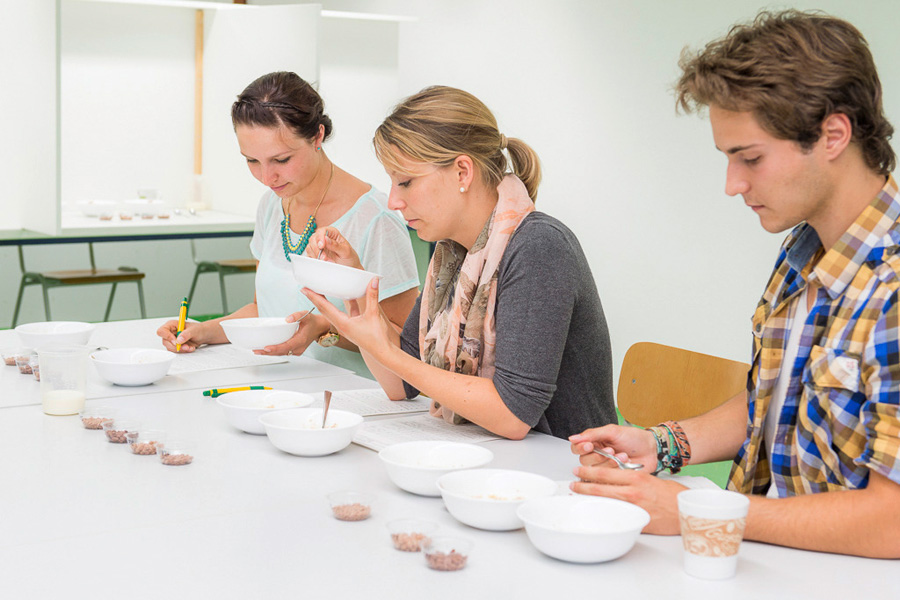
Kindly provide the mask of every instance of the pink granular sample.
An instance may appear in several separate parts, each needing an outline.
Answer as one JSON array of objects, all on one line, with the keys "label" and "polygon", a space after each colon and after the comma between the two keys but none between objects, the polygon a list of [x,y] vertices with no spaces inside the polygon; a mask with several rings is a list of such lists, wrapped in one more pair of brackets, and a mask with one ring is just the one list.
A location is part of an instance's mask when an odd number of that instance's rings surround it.
[{"label": "pink granular sample", "polygon": [[337,505],[332,507],[333,513],[337,519],[347,521],[358,521],[363,520],[369,517],[371,513],[371,509],[370,506],[359,503],[352,503],[350,504]]},{"label": "pink granular sample", "polygon": [[421,550],[424,545],[430,541],[426,534],[418,532],[402,533],[392,534],[392,540],[396,549],[407,552],[417,552]]},{"label": "pink granular sample", "polygon": [[193,456],[188,454],[164,454],[161,458],[162,464],[172,466],[178,466],[190,464],[193,460]]},{"label": "pink granular sample", "polygon": [[107,429],[106,433],[109,442],[114,443],[125,443],[127,430],[121,430]]},{"label": "pink granular sample", "polygon": [[82,417],[82,421],[84,428],[88,429],[97,430],[102,429],[102,423],[112,420],[110,418],[102,417]]},{"label": "pink granular sample", "polygon": [[428,566],[433,569],[443,571],[453,571],[461,569],[465,567],[467,560],[467,556],[451,550],[449,553],[438,552],[434,552],[426,555]]}]

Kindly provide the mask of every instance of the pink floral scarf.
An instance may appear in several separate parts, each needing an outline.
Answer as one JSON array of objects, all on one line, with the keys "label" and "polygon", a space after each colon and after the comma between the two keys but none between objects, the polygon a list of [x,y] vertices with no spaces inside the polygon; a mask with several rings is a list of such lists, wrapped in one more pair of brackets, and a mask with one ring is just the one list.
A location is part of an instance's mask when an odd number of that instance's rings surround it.
[{"label": "pink floral scarf", "polygon": [[[421,360],[447,371],[489,378],[493,377],[496,337],[494,317],[499,266],[510,238],[523,219],[535,209],[523,183],[514,175],[506,175],[497,189],[499,197],[497,206],[470,251],[453,240],[443,240],[437,243],[426,277],[420,305],[419,342]],[[432,400],[430,413],[454,424],[464,423],[464,419]]]}]

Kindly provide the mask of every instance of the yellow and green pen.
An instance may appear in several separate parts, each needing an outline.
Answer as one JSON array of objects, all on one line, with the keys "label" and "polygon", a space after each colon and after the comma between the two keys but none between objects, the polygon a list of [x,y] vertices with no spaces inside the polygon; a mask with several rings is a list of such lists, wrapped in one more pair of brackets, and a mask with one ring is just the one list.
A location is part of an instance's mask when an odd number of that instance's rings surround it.
[{"label": "yellow and green pen", "polygon": [[219,388],[203,391],[203,395],[213,398],[226,393],[238,391],[253,390],[271,390],[271,387],[261,386],[243,386],[245,387],[223,388]]},{"label": "yellow and green pen", "polygon": [[[187,297],[184,297],[179,311],[178,323],[176,335],[176,339],[184,331],[187,315],[188,305],[188,301]],[[181,344],[176,344],[176,353],[180,352]]]}]

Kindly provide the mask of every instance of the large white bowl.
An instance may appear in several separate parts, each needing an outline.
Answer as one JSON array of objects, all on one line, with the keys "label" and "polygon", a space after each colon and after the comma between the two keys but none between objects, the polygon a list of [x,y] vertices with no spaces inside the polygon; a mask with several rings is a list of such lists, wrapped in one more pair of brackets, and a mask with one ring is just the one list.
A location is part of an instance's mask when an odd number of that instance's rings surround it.
[{"label": "large white bowl", "polygon": [[451,472],[440,477],[437,482],[446,507],[452,516],[463,523],[477,528],[489,530],[509,530],[521,528],[524,522],[515,514],[518,507],[523,501],[554,495],[559,485],[551,479],[532,473],[520,471],[496,469],[475,469]]},{"label": "large white bowl", "polygon": [[319,260],[300,255],[291,255],[290,257],[295,281],[300,285],[323,295],[345,300],[355,299],[364,296],[368,285],[372,279],[381,275],[323,260]]},{"label": "large white bowl", "polygon": [[619,500],[579,495],[539,498],[525,502],[518,507],[517,516],[524,522],[527,535],[538,550],[552,557],[569,562],[584,563],[604,562],[618,558],[628,552],[633,546],[642,530],[650,521],[650,514],[638,506]]},{"label": "large white bowl", "polygon": [[87,345],[96,325],[91,323],[66,321],[49,321],[47,322],[38,322],[25,324],[17,326],[15,330],[24,345],[29,347],[65,345]]},{"label": "large white bowl", "polygon": [[269,439],[276,448],[288,453],[301,456],[321,456],[340,451],[351,443],[353,436],[363,421],[362,416],[351,412],[334,409],[329,410],[326,428],[321,428],[322,408],[299,408],[269,412],[258,417],[259,421],[264,427]]},{"label": "large white bowl", "polygon": [[439,441],[414,441],[394,444],[385,448],[379,452],[379,457],[383,463],[390,479],[400,488],[413,493],[426,496],[440,496],[441,493],[437,486],[437,479],[447,473],[458,470],[479,468],[493,461],[493,453],[482,446],[474,444]]},{"label": "large white bowl", "polygon": [[90,357],[97,371],[102,378],[116,385],[125,386],[139,386],[148,385],[165,377],[175,357],[173,353],[164,350],[137,348],[127,348],[125,349],[113,349],[91,352]]},{"label": "large white bowl", "polygon": [[229,319],[222,321],[221,325],[229,342],[235,346],[250,350],[261,349],[267,346],[280,344],[291,338],[299,327],[299,322],[289,323],[285,322],[284,318],[276,317],[269,318],[251,318]]},{"label": "large white bowl", "polygon": [[308,394],[279,390],[244,390],[235,392],[230,392],[217,397],[216,402],[223,407],[226,418],[232,426],[247,433],[262,435],[266,433],[265,428],[259,421],[260,415],[277,410],[306,407],[314,402],[314,398]]}]

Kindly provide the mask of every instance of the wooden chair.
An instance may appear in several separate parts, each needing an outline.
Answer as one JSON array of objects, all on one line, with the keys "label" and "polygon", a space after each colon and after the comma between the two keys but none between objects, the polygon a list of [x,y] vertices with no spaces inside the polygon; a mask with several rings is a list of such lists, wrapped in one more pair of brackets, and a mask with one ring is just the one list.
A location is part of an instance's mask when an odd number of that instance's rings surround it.
[{"label": "wooden chair", "polygon": [[745,388],[749,365],[739,362],[654,343],[640,342],[629,347],[624,358],[617,389],[618,408],[625,420],[634,425],[650,427],[667,420],[678,420],[700,415],[723,403]]},{"label": "wooden chair", "polygon": [[188,302],[191,302],[199,276],[203,273],[208,273],[213,272],[218,273],[223,311],[226,316],[229,312],[227,305],[227,300],[225,282],[225,276],[240,273],[255,273],[257,268],[257,262],[254,258],[246,259],[241,259],[210,261],[198,261],[195,240],[190,239],[192,259],[196,266],[195,272],[188,297]]},{"label": "wooden chair", "polygon": [[39,272],[26,270],[22,245],[18,247],[19,266],[22,274],[11,327],[16,327],[25,288],[31,285],[41,285],[46,320],[52,320],[48,292],[49,288],[112,283],[104,318],[104,322],[108,320],[118,283],[134,282],[137,286],[141,318],[146,318],[146,311],[141,279],[145,278],[145,274],[132,267],[120,267],[116,270],[100,270],[96,269],[93,244],[88,242],[90,265],[90,270],[74,270]]}]

